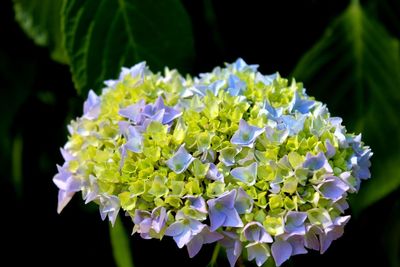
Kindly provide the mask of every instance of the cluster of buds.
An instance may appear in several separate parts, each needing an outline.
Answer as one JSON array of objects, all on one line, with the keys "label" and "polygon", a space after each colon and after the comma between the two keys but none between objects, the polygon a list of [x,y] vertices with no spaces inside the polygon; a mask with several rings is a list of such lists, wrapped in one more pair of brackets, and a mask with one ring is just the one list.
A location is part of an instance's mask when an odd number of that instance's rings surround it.
[{"label": "cluster of buds", "polygon": [[330,246],[331,242],[341,236],[350,216],[343,216],[349,204],[345,201],[349,193],[357,192],[363,179],[369,179],[371,150],[361,142],[361,136],[347,133],[339,117],[331,117],[325,105],[308,96],[300,83],[282,78],[279,74],[264,75],[257,71],[257,65],[247,65],[241,58],[223,68],[217,67],[210,73],[204,73],[195,78],[182,76],[175,70],[166,69],[164,75],[152,73],[143,62],[122,70],[119,79],[106,81],[106,87],[100,96],[91,91],[84,105],[84,114],[68,126],[70,137],[61,151],[65,161],[52,181],[59,187],[58,212],[62,210],[76,192],[82,191],[84,201],[98,204],[102,220],[108,217],[113,224],[121,209],[133,219],[133,232],[145,239],[172,237],[179,248],[186,246],[190,257],[195,256],[204,244],[218,242],[225,250],[232,267],[245,249],[249,258],[261,266],[271,255],[278,267],[293,255],[307,253],[307,249],[318,250],[322,253]]}]

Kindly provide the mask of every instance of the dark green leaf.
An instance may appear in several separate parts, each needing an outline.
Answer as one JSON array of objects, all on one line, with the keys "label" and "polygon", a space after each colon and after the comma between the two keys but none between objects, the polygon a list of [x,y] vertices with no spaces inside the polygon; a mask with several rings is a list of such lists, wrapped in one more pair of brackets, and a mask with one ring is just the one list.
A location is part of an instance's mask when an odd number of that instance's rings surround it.
[{"label": "dark green leaf", "polygon": [[394,37],[400,38],[400,1],[396,0],[373,0],[368,2],[368,10],[372,13],[382,21],[386,27],[391,33]]},{"label": "dark green leaf", "polygon": [[133,263],[131,253],[129,242],[129,236],[126,232],[122,223],[119,217],[117,217],[114,227],[110,226],[110,237],[112,246],[113,254],[116,266],[121,267],[134,267]]},{"label": "dark green leaf", "polygon": [[361,186],[360,198],[355,198],[353,202],[364,202],[353,205],[356,212],[378,200],[397,188],[400,184],[400,163],[399,159],[400,151],[400,74],[399,42],[390,36],[380,23],[371,18],[355,0],[351,5],[332,23],[318,43],[305,54],[296,67],[293,76],[305,82],[306,87],[310,88],[309,93],[328,103],[331,113],[335,116],[343,116],[350,131],[362,132],[364,141],[372,147],[374,154],[372,162],[372,180]]},{"label": "dark green leaf", "polygon": [[179,0],[166,0],[162,1],[148,0],[144,1],[140,0],[71,0],[66,2],[63,12],[63,23],[67,51],[71,61],[71,70],[75,85],[79,92],[86,94],[91,87],[99,92],[103,85],[103,81],[115,77],[123,65],[129,67],[140,61],[146,61],[153,71],[158,71],[167,66],[187,71],[191,64],[194,52],[193,38],[189,19]]},{"label": "dark green leaf", "polygon": [[63,45],[61,31],[60,17],[62,4],[63,0],[14,0],[14,7],[16,19],[22,28],[29,37],[32,38],[37,45],[49,47],[53,59],[64,64],[68,62],[67,55]]}]

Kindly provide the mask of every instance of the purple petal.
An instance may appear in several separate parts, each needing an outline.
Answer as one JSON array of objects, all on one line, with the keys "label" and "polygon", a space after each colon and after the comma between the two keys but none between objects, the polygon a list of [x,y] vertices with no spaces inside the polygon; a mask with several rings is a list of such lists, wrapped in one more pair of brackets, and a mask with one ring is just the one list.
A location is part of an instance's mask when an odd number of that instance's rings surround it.
[{"label": "purple petal", "polygon": [[[209,205],[209,209],[210,227],[211,231],[215,231],[216,230],[224,224],[226,216],[224,213],[213,208],[212,209],[210,203]],[[208,202],[209,203],[210,199]]]},{"label": "purple petal", "polygon": [[59,190],[58,195],[58,201],[57,212],[59,215],[64,208],[69,202],[72,198],[75,193],[76,192],[67,192],[63,190]]},{"label": "purple petal", "polygon": [[193,234],[197,234],[201,232],[206,225],[194,219],[189,219],[189,227],[191,231]]},{"label": "purple petal", "polygon": [[224,236],[219,233],[215,232],[211,232],[209,228],[210,227],[204,227],[202,233],[201,233],[203,237],[204,244],[208,244],[213,243],[222,239]]},{"label": "purple petal", "polygon": [[279,240],[273,243],[271,248],[272,254],[275,260],[276,265],[279,266],[284,262],[289,259],[292,254],[292,247],[287,241]]},{"label": "purple petal", "polygon": [[318,170],[324,167],[327,172],[331,172],[333,171],[326,158],[324,154],[324,153],[321,152],[317,154],[319,155],[313,156],[312,154],[308,153],[307,153],[305,162],[303,163],[303,167],[308,168],[312,170]]},{"label": "purple petal", "polygon": [[178,247],[181,248],[189,242],[192,238],[191,231],[186,228],[185,227],[184,231],[180,232],[182,233],[178,235],[173,237]]},{"label": "purple petal", "polygon": [[326,154],[326,156],[328,159],[333,157],[336,153],[336,150],[334,146],[330,143],[329,139],[328,138],[325,142],[325,146],[327,151]]},{"label": "purple petal", "polygon": [[304,236],[296,235],[295,236],[291,236],[288,240],[287,238],[287,242],[289,242],[292,247],[292,255],[294,255],[305,254],[309,252],[304,247],[305,245]]},{"label": "purple petal", "polygon": [[182,112],[180,110],[171,108],[170,107],[166,107],[165,109],[165,113],[162,122],[163,124],[167,124],[171,122],[182,115]]},{"label": "purple petal", "polygon": [[117,216],[120,209],[120,205],[119,198],[115,196],[111,195],[112,196],[102,196],[100,199],[100,212],[101,218],[104,220],[108,215],[109,220],[113,226],[114,224]]},{"label": "purple petal", "polygon": [[188,153],[184,147],[184,145],[182,145],[178,150],[166,163],[169,168],[176,173],[179,174],[185,171],[193,161],[195,159],[192,155]]},{"label": "purple petal", "polygon": [[247,166],[243,167],[238,167],[231,170],[231,175],[235,178],[244,183],[250,186],[255,184],[257,176],[257,162],[253,162],[253,163]]},{"label": "purple petal", "polygon": [[72,160],[76,158],[73,156],[72,155],[70,152],[63,148],[60,148],[61,153],[65,161],[67,162]]},{"label": "purple petal", "polygon": [[184,197],[187,198],[190,202],[192,207],[198,211],[203,213],[207,213],[206,203],[205,202],[204,198],[200,196],[199,197],[189,196]]},{"label": "purple petal", "polygon": [[135,124],[139,124],[143,120],[142,117],[142,113],[145,106],[145,102],[144,100],[140,100],[140,101],[136,103],[125,108],[121,108],[119,111],[119,115],[120,115],[123,117],[127,118],[133,122]]},{"label": "purple petal", "polygon": [[210,163],[209,168],[207,172],[206,177],[211,180],[224,182],[224,177],[222,173],[220,172],[219,171],[217,167],[214,163]]},{"label": "purple petal", "polygon": [[223,238],[224,236],[218,233],[214,232],[210,232],[209,228],[206,226],[207,227],[203,227],[202,231],[198,234],[194,236],[193,237],[187,245],[188,253],[191,258],[195,256],[200,250],[203,244],[207,244],[215,242]]},{"label": "purple petal", "polygon": [[101,101],[100,97],[96,95],[94,91],[90,90],[88,95],[88,99],[84,102],[84,117],[90,120],[96,119],[99,115],[101,110],[100,109],[100,105]]},{"label": "purple petal", "polygon": [[219,241],[219,242],[222,246],[226,248],[226,253],[231,267],[233,267],[235,264],[239,256],[241,255],[242,251],[242,243],[239,239],[239,237],[236,233],[224,231],[222,233],[224,238]]},{"label": "purple petal", "polygon": [[223,224],[223,226],[230,227],[243,227],[243,223],[239,216],[239,215],[235,209],[234,208],[230,209],[227,208],[223,210],[223,213],[226,215],[225,220]]},{"label": "purple petal", "polygon": [[140,224],[142,221],[151,217],[151,213],[147,211],[136,209],[135,212],[133,219],[134,224]]},{"label": "purple petal", "polygon": [[186,244],[186,245],[188,252],[190,258],[193,258],[200,250],[204,242],[203,241],[203,237],[199,234],[195,236]]},{"label": "purple petal", "polygon": [[183,225],[183,223],[178,221],[173,223],[166,229],[165,234],[166,236],[170,236],[174,237],[179,235],[183,233],[182,232],[186,230],[187,226]]},{"label": "purple petal", "polygon": [[217,202],[222,204],[224,208],[233,209],[234,207],[235,200],[237,191],[235,190],[237,189],[233,189],[233,190],[226,192],[218,197],[216,200]]},{"label": "purple petal", "polygon": [[262,134],[264,130],[265,129],[254,126],[249,125],[245,120],[241,119],[239,123],[239,128],[234,134],[231,139],[231,143],[243,146],[247,146],[251,147],[258,136]]},{"label": "purple petal", "polygon": [[330,199],[334,201],[336,201],[343,197],[345,192],[349,189],[349,186],[340,180],[336,177],[332,177],[332,178],[326,181],[319,186],[319,189],[324,197]]},{"label": "purple petal", "polygon": [[161,231],[164,227],[166,222],[167,216],[166,210],[165,207],[158,207],[153,210],[151,215],[152,219],[152,227],[156,233],[160,233]]}]

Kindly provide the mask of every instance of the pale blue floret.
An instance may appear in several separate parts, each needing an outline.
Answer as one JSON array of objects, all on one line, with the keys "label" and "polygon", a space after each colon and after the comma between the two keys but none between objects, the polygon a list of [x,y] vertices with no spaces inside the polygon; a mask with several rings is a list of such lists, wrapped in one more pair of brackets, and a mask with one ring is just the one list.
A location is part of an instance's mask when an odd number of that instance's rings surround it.
[{"label": "pale blue floret", "polygon": [[327,172],[332,172],[333,170],[325,156],[326,155],[322,152],[319,153],[315,156],[308,152],[306,156],[306,159],[304,163],[303,162],[303,167],[314,171],[317,170],[324,168]]},{"label": "pale blue floret", "polygon": [[269,120],[270,119],[274,121],[278,121],[278,119],[282,116],[283,112],[283,109],[281,108],[276,108],[272,107],[272,105],[267,101],[269,100],[265,100],[263,104],[263,106],[260,112],[266,114]]},{"label": "pale blue floret", "polygon": [[137,125],[142,123],[144,118],[142,113],[145,106],[145,102],[144,100],[140,100],[140,101],[136,103],[125,108],[121,108],[119,111],[119,115],[121,115],[121,116],[129,119],[132,123]]},{"label": "pale blue floret", "polygon": [[120,209],[120,202],[118,197],[113,195],[106,195],[104,194],[99,197],[100,203],[100,211],[101,219],[104,220],[108,216],[109,220],[113,226],[114,224],[117,216]]},{"label": "pale blue floret", "polygon": [[280,121],[283,125],[288,131],[289,132],[289,136],[293,136],[298,134],[299,132],[303,130],[304,126],[304,123],[307,117],[305,117],[307,116],[303,114],[296,117],[289,115],[284,115],[279,118]]},{"label": "pale blue floret", "polygon": [[234,70],[241,72],[248,70],[255,72],[257,69],[259,65],[254,64],[252,65],[248,65],[242,58],[238,58],[235,62],[231,64],[227,64],[227,66],[232,66]]},{"label": "pale blue floret", "polygon": [[326,178],[324,182],[318,186],[318,188],[324,197],[330,199],[334,201],[336,201],[345,196],[345,191],[349,190],[349,186],[343,181],[337,177],[333,176]]},{"label": "pale blue floret", "polygon": [[261,223],[257,222],[250,222],[244,227],[243,232],[243,234],[247,241],[251,242],[272,243],[273,241],[272,237],[267,233],[264,227]]},{"label": "pale blue floret", "polygon": [[255,78],[255,84],[260,83],[260,82],[264,84],[265,85],[269,85],[276,79],[277,75],[278,74],[267,75],[263,75],[259,72],[257,72]]},{"label": "pale blue floret", "polygon": [[223,226],[232,227],[242,227],[243,225],[242,220],[241,220],[237,211],[234,206],[235,204],[236,193],[236,189],[226,192],[217,198],[208,200],[207,203],[209,207],[209,216],[211,225],[210,228],[212,232]]},{"label": "pale blue floret", "polygon": [[147,211],[137,209],[133,218],[133,223],[134,221],[135,226],[133,231],[139,233],[143,239],[151,239],[150,231],[152,230],[157,234],[161,232],[165,225],[167,216],[165,207],[155,207],[151,213]]},{"label": "pale blue floret", "polygon": [[193,237],[201,232],[206,225],[185,215],[179,210],[176,216],[176,221],[169,226],[165,231],[165,235],[172,236],[176,243],[179,248],[181,248],[185,245],[189,243]]},{"label": "pale blue floret", "polygon": [[279,266],[284,262],[289,259],[292,254],[293,250],[293,249],[290,243],[286,241],[282,240],[278,240],[274,242],[271,247],[271,251],[277,267],[278,266]]},{"label": "pale blue floret", "polygon": [[185,171],[194,160],[195,159],[192,155],[188,153],[184,147],[184,145],[180,146],[176,153],[168,160],[166,162],[167,166],[173,171],[178,174],[179,174]]},{"label": "pale blue floret", "polygon": [[241,119],[239,123],[239,128],[234,134],[231,139],[231,143],[236,145],[252,147],[257,137],[263,133],[265,129],[254,126],[248,124],[245,120]]},{"label": "pale blue floret", "polygon": [[[314,100],[310,100],[304,97],[302,99],[302,97],[297,91],[294,96],[294,104],[292,108],[292,112],[295,111],[297,111],[303,114],[305,114],[309,113],[311,109],[312,109],[316,102]],[[305,90],[303,90],[303,95],[305,95]]]},{"label": "pale blue floret", "polygon": [[243,167],[237,167],[231,170],[231,175],[236,179],[244,183],[249,186],[251,186],[255,184],[257,176],[257,169],[258,165],[257,162],[253,162],[253,163],[247,166]]},{"label": "pale blue floret", "polygon": [[286,216],[285,223],[285,232],[289,234],[290,235],[304,235],[306,229],[304,223],[307,218],[307,213],[305,212],[289,211]]},{"label": "pale blue floret", "polygon": [[165,105],[163,100],[161,96],[160,95],[154,104],[149,104],[145,106],[143,111],[143,115],[149,119],[159,121],[164,124],[168,124],[174,120],[175,119],[182,115],[182,112],[176,109],[166,106]]},{"label": "pale blue floret", "polygon": [[235,96],[242,95],[243,92],[246,88],[246,83],[241,80],[240,78],[235,75],[231,74],[228,79],[228,86],[227,91],[231,94],[229,95]]},{"label": "pale blue floret", "polygon": [[84,112],[83,117],[87,119],[92,120],[97,119],[100,114],[100,109],[101,101],[100,97],[96,95],[96,93],[92,90],[90,90],[88,94],[88,98],[87,99],[84,103]]},{"label": "pale blue floret", "polygon": [[217,181],[224,182],[224,178],[223,174],[219,171],[217,167],[214,163],[210,163],[209,168],[207,172],[206,177],[211,180]]},{"label": "pale blue floret", "polygon": [[231,267],[234,267],[237,260],[242,253],[242,243],[239,238],[239,235],[233,232],[225,231],[222,232],[222,233],[224,237],[219,242],[226,250],[227,257]]},{"label": "pale blue floret", "polygon": [[190,258],[192,258],[199,252],[203,245],[204,244],[210,244],[222,239],[224,236],[219,233],[215,232],[211,232],[208,226],[204,226],[201,231],[200,233],[194,235],[188,243],[186,244],[188,252]]},{"label": "pale blue floret", "polygon": [[253,199],[242,189],[244,188],[239,187],[237,193],[237,195],[235,201],[235,208],[239,214],[244,214],[249,213],[252,211],[253,205]]}]

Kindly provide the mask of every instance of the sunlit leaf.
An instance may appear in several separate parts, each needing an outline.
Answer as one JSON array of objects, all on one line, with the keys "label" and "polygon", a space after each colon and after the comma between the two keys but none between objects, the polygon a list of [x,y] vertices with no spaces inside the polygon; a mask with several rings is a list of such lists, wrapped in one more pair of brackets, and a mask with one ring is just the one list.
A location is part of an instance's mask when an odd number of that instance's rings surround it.
[{"label": "sunlit leaf", "polygon": [[15,16],[20,25],[27,35],[34,40],[37,45],[49,47],[53,59],[62,63],[67,63],[68,61],[67,56],[62,41],[60,18],[62,4],[63,0],[14,0],[14,4]]},{"label": "sunlit leaf", "polygon": [[166,66],[178,68],[187,72],[194,54],[193,38],[189,18],[179,0],[166,0],[162,1],[148,0],[144,1],[140,0],[71,0],[66,2],[63,12],[63,25],[65,34],[66,48],[71,62],[70,66],[75,86],[84,96],[91,87],[99,91],[103,86],[102,82],[107,79],[114,78],[122,66],[129,67],[140,61],[146,61],[153,71],[161,70]]},{"label": "sunlit leaf", "polygon": [[131,252],[129,242],[129,236],[126,232],[122,223],[119,217],[117,217],[115,223],[114,227],[110,226],[110,236],[113,254],[115,262],[117,267],[133,267],[132,253]]},{"label": "sunlit leaf", "polygon": [[364,141],[373,148],[374,154],[372,161],[372,179],[363,185],[359,194],[359,198],[355,198],[353,202],[366,201],[353,207],[357,212],[383,197],[397,188],[400,184],[400,164],[395,164],[400,154],[400,69],[399,42],[388,34],[381,24],[376,21],[359,5],[358,1],[352,1],[348,8],[338,17],[326,31],[318,43],[307,52],[295,68],[293,76],[304,82],[310,94],[315,96],[327,103],[333,115],[344,117],[345,123],[350,131],[362,132]]}]

